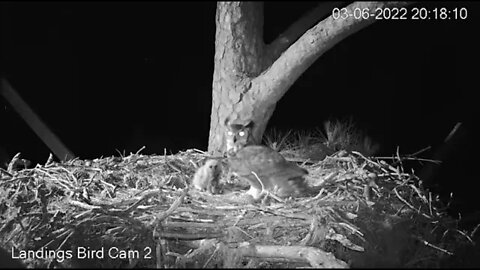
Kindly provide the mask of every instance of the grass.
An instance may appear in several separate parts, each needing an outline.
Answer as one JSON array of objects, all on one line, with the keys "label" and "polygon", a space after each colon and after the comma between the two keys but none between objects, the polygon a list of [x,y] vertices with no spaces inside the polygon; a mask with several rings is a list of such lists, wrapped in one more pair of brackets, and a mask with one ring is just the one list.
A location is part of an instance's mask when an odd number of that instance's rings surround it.
[{"label": "grass", "polygon": [[327,139],[326,144],[329,147],[338,151],[339,150],[356,151],[362,153],[363,155],[370,156],[376,153],[379,149],[379,145],[372,142],[371,137],[366,136],[364,131],[360,130],[353,121],[352,118],[345,120],[329,120],[324,123],[324,127],[326,134]]},{"label": "grass", "polygon": [[264,143],[271,148],[279,152],[288,156],[293,156],[314,159],[323,159],[325,156],[341,150],[345,150],[349,152],[356,151],[361,153],[366,156],[372,156],[378,151],[379,145],[373,142],[371,138],[365,135],[365,133],[357,127],[351,118],[346,120],[329,120],[325,122],[323,128],[317,128],[313,130],[287,131],[283,131],[273,128],[268,130],[264,136]]},{"label": "grass", "polygon": [[268,130],[265,134],[263,138],[264,142],[264,144],[276,151],[279,152],[285,149],[288,149],[292,147],[289,141],[291,136],[292,130],[286,131],[286,132],[273,128]]}]

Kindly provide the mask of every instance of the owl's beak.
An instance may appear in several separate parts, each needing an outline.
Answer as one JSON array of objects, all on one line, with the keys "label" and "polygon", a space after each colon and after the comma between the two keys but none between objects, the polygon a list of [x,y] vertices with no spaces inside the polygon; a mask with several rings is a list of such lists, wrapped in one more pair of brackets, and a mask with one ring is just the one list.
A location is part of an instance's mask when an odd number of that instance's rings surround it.
[{"label": "owl's beak", "polygon": [[227,151],[227,156],[231,156],[235,155],[236,151],[236,147],[234,147],[230,149]]}]

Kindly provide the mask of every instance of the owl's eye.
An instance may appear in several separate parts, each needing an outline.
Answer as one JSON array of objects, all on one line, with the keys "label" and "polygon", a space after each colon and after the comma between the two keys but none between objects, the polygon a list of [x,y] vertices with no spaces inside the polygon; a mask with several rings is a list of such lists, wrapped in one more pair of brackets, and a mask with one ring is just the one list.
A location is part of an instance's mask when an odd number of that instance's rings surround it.
[{"label": "owl's eye", "polygon": [[239,136],[244,136],[245,134],[245,132],[244,131],[240,131],[239,134]]},{"label": "owl's eye", "polygon": [[233,132],[229,131],[228,130],[227,135],[232,136],[233,134]]}]

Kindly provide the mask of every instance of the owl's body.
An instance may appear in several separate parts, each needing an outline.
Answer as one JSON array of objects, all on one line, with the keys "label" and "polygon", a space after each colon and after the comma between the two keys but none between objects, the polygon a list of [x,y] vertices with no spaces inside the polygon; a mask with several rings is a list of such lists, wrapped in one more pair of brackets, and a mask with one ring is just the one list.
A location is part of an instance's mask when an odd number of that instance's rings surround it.
[{"label": "owl's body", "polygon": [[229,164],[233,171],[240,177],[247,180],[250,184],[250,190],[247,192],[256,200],[260,198],[262,191],[268,191],[273,193],[280,197],[286,197],[294,195],[301,195],[304,190],[304,181],[302,177],[309,172],[293,163],[287,161],[277,152],[265,146],[259,145],[250,145],[238,150],[235,155],[229,157]]},{"label": "owl's body", "polygon": [[218,186],[219,179],[221,172],[220,164],[217,160],[211,159],[206,161],[204,165],[198,168],[193,178],[192,183],[193,187],[199,190],[203,191],[207,191],[211,193],[216,193],[216,189]]},{"label": "owl's body", "polygon": [[252,136],[252,129],[253,125],[250,121],[249,125],[231,124],[226,122],[227,132],[226,136],[229,165],[231,170],[237,175],[250,183],[250,190],[247,192],[256,200],[260,199],[264,191],[269,191],[280,197],[284,197],[300,195],[305,192],[306,186],[303,177],[308,171],[288,161],[279,153],[268,147],[260,145],[255,145]]}]

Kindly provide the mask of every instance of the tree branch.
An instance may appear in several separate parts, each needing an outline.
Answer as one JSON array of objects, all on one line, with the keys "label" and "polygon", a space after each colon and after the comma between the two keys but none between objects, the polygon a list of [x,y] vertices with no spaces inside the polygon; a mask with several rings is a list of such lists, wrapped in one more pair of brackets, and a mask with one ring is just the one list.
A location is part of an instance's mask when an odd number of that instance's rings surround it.
[{"label": "tree branch", "polygon": [[336,2],[324,2],[320,3],[317,7],[299,19],[291,25],[287,30],[282,33],[272,42],[268,45],[266,49],[267,57],[266,61],[265,66],[270,66],[281,54],[285,50],[303,34],[317,22],[322,19],[328,14],[332,12],[333,8],[341,6],[344,2],[338,1]]},{"label": "tree branch", "polygon": [[244,241],[235,251],[237,254],[243,257],[270,258],[282,258],[295,261],[305,261],[315,268],[346,268],[349,266],[345,262],[336,258],[333,254],[314,247],[298,246],[270,246],[254,245]]},{"label": "tree branch", "polygon": [[[345,19],[334,19],[331,15],[309,30],[291,46],[260,76],[252,80],[252,90],[248,94],[252,95],[251,99],[258,99],[267,104],[276,104],[289,88],[310,65],[324,53],[339,42],[345,38],[375,22],[375,18],[371,16],[367,19],[358,19],[353,16]],[[353,13],[357,9],[362,10],[367,7],[372,13],[378,8],[405,6],[407,2],[356,2],[346,7],[349,13]]]}]

